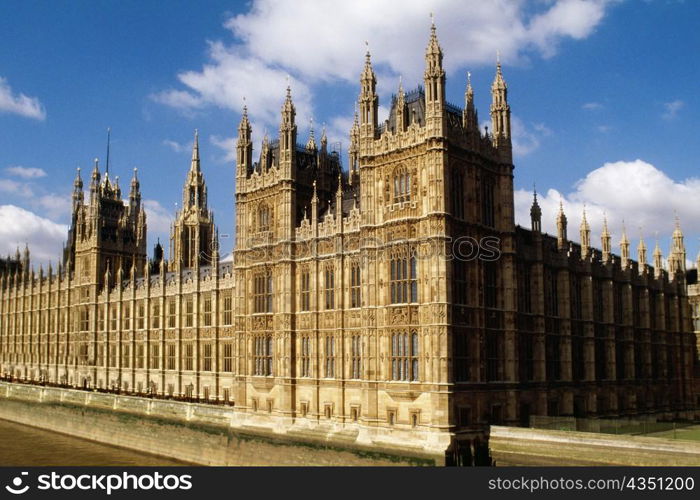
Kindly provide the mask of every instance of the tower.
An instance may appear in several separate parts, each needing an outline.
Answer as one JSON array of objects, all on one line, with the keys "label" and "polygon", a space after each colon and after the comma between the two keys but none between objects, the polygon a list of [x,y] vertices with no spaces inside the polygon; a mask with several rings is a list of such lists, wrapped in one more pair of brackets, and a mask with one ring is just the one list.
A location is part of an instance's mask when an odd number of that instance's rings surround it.
[{"label": "tower", "polygon": [[490,110],[492,124],[493,144],[499,151],[505,161],[512,162],[511,124],[510,123],[510,107],[507,101],[507,86],[502,73],[500,57],[497,62],[496,74],[491,88],[492,98],[492,102]]},{"label": "tower", "polygon": [[445,117],[445,72],[442,65],[443,54],[437,38],[435,24],[432,22],[430,38],[426,49],[425,58],[424,84],[425,86],[425,118],[428,135],[441,136],[444,134]]},{"label": "tower", "polygon": [[582,219],[580,227],[581,258],[585,260],[589,257],[590,249],[590,226],[586,218],[585,206],[584,206]]},{"label": "tower", "polygon": [[199,132],[195,131],[191,163],[183,188],[182,207],[176,214],[171,233],[171,254],[172,270],[176,272],[188,268],[196,268],[212,264],[212,253],[215,233],[213,213],[207,207],[207,187],[201,170],[198,137]]},{"label": "tower", "polygon": [[567,249],[568,244],[567,233],[567,219],[563,209],[563,204],[560,200],[560,206],[556,221],[557,227],[557,246],[559,251],[563,251]]},{"label": "tower", "polygon": [[542,212],[537,200],[537,194],[535,190],[533,193],[533,202],[530,210],[532,231],[537,232],[541,232],[541,218]]},{"label": "tower", "polygon": [[679,219],[676,215],[675,222],[675,226],[672,237],[671,248],[668,261],[669,261],[669,272],[672,276],[678,273],[685,273],[686,269],[686,252],[684,244],[684,237],[680,225]]},{"label": "tower", "polygon": [[611,236],[608,229],[607,218],[608,217],[604,216],[603,229],[601,235],[602,259],[602,263],[609,263],[611,259]]}]

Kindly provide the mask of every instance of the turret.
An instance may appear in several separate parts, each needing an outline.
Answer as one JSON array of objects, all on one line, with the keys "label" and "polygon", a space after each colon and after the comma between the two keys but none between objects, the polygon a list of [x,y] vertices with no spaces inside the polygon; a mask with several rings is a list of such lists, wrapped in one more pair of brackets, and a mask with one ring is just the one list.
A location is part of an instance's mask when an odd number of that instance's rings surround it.
[{"label": "turret", "polygon": [[630,243],[626,233],[625,225],[623,220],[623,230],[621,239],[620,244],[620,249],[621,265],[622,269],[627,269],[630,264]]},{"label": "turret", "polygon": [[361,77],[361,91],[359,99],[360,119],[360,136],[364,139],[373,139],[377,128],[378,112],[378,97],[376,93],[376,77],[371,64],[371,59],[369,50],[366,51],[365,63]]},{"label": "turret", "polygon": [[74,182],[74,188],[72,197],[73,203],[73,209],[74,213],[80,205],[82,205],[84,200],[83,189],[83,183],[80,172],[82,170],[78,167],[76,170],[76,176]]},{"label": "turret", "polygon": [[608,229],[607,218],[605,215],[604,218],[603,229],[601,235],[602,259],[602,263],[608,263],[611,259],[611,236]]},{"label": "turret", "polygon": [[431,33],[425,56],[425,67],[424,78],[425,92],[426,126],[432,135],[442,136],[443,132],[443,126],[445,115],[444,111],[445,107],[445,72],[442,65],[443,54],[437,38],[434,21],[431,25]]},{"label": "turret", "polygon": [[580,227],[581,258],[585,260],[589,257],[590,251],[590,226],[586,218],[585,206],[584,206],[582,219]]},{"label": "turret", "polygon": [[467,72],[467,86],[465,92],[465,106],[463,112],[463,128],[469,133],[478,132],[478,117],[474,102],[474,92],[471,83],[471,73]]},{"label": "turret", "polygon": [[295,178],[295,157],[297,130],[295,119],[296,112],[291,95],[291,88],[287,85],[286,95],[281,114],[281,122],[279,131],[280,151],[280,165],[282,169],[284,178]]},{"label": "turret", "polygon": [[236,148],[237,152],[236,168],[237,186],[238,190],[241,186],[239,184],[247,175],[248,171],[252,168],[252,129],[248,117],[247,110],[247,106],[244,106],[242,116],[238,128],[238,135]]},{"label": "turret", "polygon": [[643,274],[647,264],[647,249],[643,237],[640,236],[639,243],[637,249],[638,256],[639,270],[640,274]]},{"label": "turret", "polygon": [[567,219],[564,213],[563,204],[560,200],[560,209],[556,219],[557,229],[557,246],[559,251],[564,251],[568,248],[567,229]]},{"label": "turret", "polygon": [[129,199],[130,209],[132,214],[136,213],[139,210],[141,201],[140,184],[137,175],[137,168],[134,168],[130,188]]},{"label": "turret", "polygon": [[675,222],[675,227],[673,233],[670,253],[669,258],[669,271],[671,275],[678,273],[685,273],[686,269],[686,252],[684,244],[684,237],[680,225],[679,219],[676,215]]},{"label": "turret", "polygon": [[510,123],[510,108],[507,101],[507,86],[502,74],[500,59],[497,62],[497,68],[495,77],[491,88],[492,98],[492,102],[490,110],[492,125],[492,139],[494,146],[502,152],[504,161],[512,162],[511,126]]},{"label": "turret", "polygon": [[310,122],[309,137],[307,141],[306,146],[307,151],[311,152],[312,153],[316,153],[318,149],[317,145],[315,141],[313,125],[313,119],[311,119]]},{"label": "turret", "polygon": [[536,190],[533,193],[533,202],[530,210],[532,231],[535,232],[541,232],[541,218],[542,212],[537,200],[537,195]]},{"label": "turret", "polygon": [[653,253],[654,269],[656,278],[661,278],[663,271],[663,258],[661,250],[659,246],[658,239],[656,241],[655,248]]}]

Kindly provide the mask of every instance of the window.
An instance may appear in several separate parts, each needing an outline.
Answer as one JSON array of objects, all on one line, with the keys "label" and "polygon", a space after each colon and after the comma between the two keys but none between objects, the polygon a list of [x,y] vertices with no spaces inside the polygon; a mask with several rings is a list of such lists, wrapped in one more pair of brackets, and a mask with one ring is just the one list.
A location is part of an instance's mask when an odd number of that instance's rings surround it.
[{"label": "window", "polygon": [[152,327],[155,328],[160,328],[160,304],[161,303],[157,302],[153,304],[152,311]]},{"label": "window", "polygon": [[392,334],[391,356],[392,366],[392,380],[417,381],[419,377],[419,366],[418,362],[419,348],[419,340],[417,332],[413,332],[409,337],[409,333],[396,333]]},{"label": "window", "polygon": [[455,360],[455,368],[454,372],[455,376],[455,381],[467,381],[471,380],[471,364],[469,344],[470,340],[466,332],[460,332],[455,334],[454,338],[455,346],[454,358]]},{"label": "window", "polygon": [[409,257],[400,257],[392,259],[390,263],[390,280],[391,302],[392,304],[412,302],[417,302],[416,260],[414,256]]},{"label": "window", "polygon": [[410,200],[411,190],[411,175],[406,169],[399,169],[394,175],[394,203],[402,203]]},{"label": "window", "polygon": [[453,278],[453,299],[455,304],[460,304],[464,305],[468,304],[468,285],[467,287],[468,277],[467,262],[456,257],[453,264],[454,277]]},{"label": "window", "polygon": [[138,344],[137,346],[136,367],[138,369],[143,369],[144,367],[145,352],[145,348],[144,344]]},{"label": "window", "polygon": [[[104,306],[98,306],[98,330],[100,331],[104,331],[105,329],[105,311]],[[51,318],[50,316],[49,323],[51,323]]]},{"label": "window", "polygon": [[308,271],[303,271],[301,275],[301,311],[310,311],[310,275]]},{"label": "window", "polygon": [[212,367],[213,363],[212,362],[213,356],[212,354],[213,348],[212,344],[208,343],[203,345],[203,371],[212,371]]},{"label": "window", "polygon": [[351,267],[351,284],[350,291],[351,307],[356,308],[361,307],[361,286],[360,271],[360,267],[358,263],[354,263]]},{"label": "window", "polygon": [[453,172],[452,184],[453,200],[453,215],[457,218],[464,219],[464,183],[463,174],[460,169]]},{"label": "window", "polygon": [[194,297],[190,296],[186,298],[185,309],[185,327],[192,327],[194,323],[194,307],[193,298]]},{"label": "window", "polygon": [[194,369],[194,345],[190,342],[185,344],[184,345],[184,370],[191,371]]},{"label": "window", "polygon": [[334,271],[332,267],[328,266],[325,270],[324,275],[324,286],[325,310],[334,309]]},{"label": "window", "polygon": [[272,276],[270,272],[264,272],[262,273],[257,273],[254,278],[254,292],[253,296],[254,304],[254,313],[272,313]]},{"label": "window", "polygon": [[270,231],[270,210],[268,206],[263,204],[258,210],[258,231],[262,232],[263,231]]},{"label": "window", "polygon": [[150,347],[150,357],[151,355],[150,368],[153,369],[160,369],[160,358],[159,353],[160,355],[159,345],[153,342]]},{"label": "window", "polygon": [[130,366],[130,347],[128,344],[124,344],[123,346],[122,344],[122,367],[125,368],[129,368]]},{"label": "window", "polygon": [[167,370],[176,370],[176,345],[171,343],[167,345]]},{"label": "window", "polygon": [[80,330],[83,331],[89,331],[89,311],[86,307],[82,307],[80,311]]},{"label": "window", "polygon": [[223,349],[223,372],[232,372],[233,364],[233,346],[231,342],[227,342],[222,345]]},{"label": "window", "polygon": [[353,335],[351,338],[351,379],[358,379],[362,378],[362,337],[359,335]]},{"label": "window", "polygon": [[123,309],[123,321],[124,323],[122,327],[122,330],[129,330],[131,327],[131,309],[130,304],[124,304]]},{"label": "window", "polygon": [[211,326],[212,322],[212,300],[210,295],[204,296],[203,307],[203,326]]},{"label": "window", "polygon": [[104,366],[104,362],[105,358],[104,354],[105,350],[105,346],[103,344],[99,344],[101,345],[98,345],[97,356],[97,366]]},{"label": "window", "polygon": [[300,358],[301,364],[300,368],[301,370],[301,377],[310,377],[311,351],[311,340],[309,336],[303,336],[301,339],[301,354]]},{"label": "window", "polygon": [[255,338],[254,347],[254,374],[260,376],[272,376],[272,336],[259,336]]},{"label": "window", "polygon": [[108,345],[108,359],[109,367],[115,367],[116,365],[117,353],[117,346],[115,345]]},{"label": "window", "polygon": [[335,338],[331,335],[327,335],[325,339],[325,378],[333,378],[335,375]]},{"label": "window", "polygon": [[144,329],[145,325],[145,305],[143,301],[138,302],[137,311],[137,328],[140,329]]},{"label": "window", "polygon": [[175,328],[176,324],[176,303],[174,298],[170,298],[168,301],[168,328]]},{"label": "window", "polygon": [[223,311],[222,324],[227,326],[232,324],[233,303],[233,299],[231,294],[226,294],[223,298]]},{"label": "window", "polygon": [[496,264],[492,262],[484,262],[484,307],[489,308],[496,308],[498,300],[497,293],[498,289],[497,284],[497,271]]},{"label": "window", "polygon": [[487,226],[493,227],[495,222],[494,199],[494,180],[486,178],[482,180],[482,223]]}]

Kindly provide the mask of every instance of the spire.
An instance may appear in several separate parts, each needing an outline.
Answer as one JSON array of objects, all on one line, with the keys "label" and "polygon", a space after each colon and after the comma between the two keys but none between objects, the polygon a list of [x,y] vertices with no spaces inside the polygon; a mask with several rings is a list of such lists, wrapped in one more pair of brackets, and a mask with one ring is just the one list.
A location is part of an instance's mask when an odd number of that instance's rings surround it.
[{"label": "spire", "polygon": [[622,221],[623,226],[622,235],[620,243],[621,262],[621,266],[624,270],[628,268],[630,264],[630,243],[628,238],[626,234],[626,230],[624,220]]},{"label": "spire", "polygon": [[611,236],[608,229],[607,218],[604,214],[604,218],[603,229],[601,235],[602,259],[603,263],[608,263],[611,259]]},{"label": "spire", "polygon": [[110,160],[110,152],[111,132],[111,128],[107,128],[107,142],[106,163],[106,176],[107,176],[109,172]]},{"label": "spire", "polygon": [[297,133],[297,128],[295,122],[295,108],[292,99],[290,86],[288,85],[286,91],[286,97],[282,109],[282,117],[279,131],[280,151],[279,164],[281,168],[283,177],[294,178],[296,174],[296,166],[295,161]]},{"label": "spire", "polygon": [[662,275],[663,269],[663,256],[661,250],[659,246],[658,237],[657,237],[653,254],[654,267],[655,273],[655,277],[658,278]]},{"label": "spire", "polygon": [[133,170],[133,175],[131,180],[129,197],[131,209],[135,209],[139,205],[141,200],[140,187],[140,183],[137,176],[137,169],[135,166]]},{"label": "spire", "polygon": [[[238,127],[238,135],[236,148],[237,152],[237,178],[239,181],[247,176],[248,172],[252,167],[252,129],[248,117],[247,105],[244,105],[240,123]],[[241,189],[241,182],[237,182],[236,189]]]},{"label": "spire", "polygon": [[463,112],[463,127],[468,132],[478,131],[478,121],[477,114],[474,103],[474,93],[471,82],[471,73],[467,71],[467,86],[465,92],[465,106]]},{"label": "spire", "polygon": [[443,54],[437,38],[436,30],[436,26],[434,22],[434,18],[431,13],[431,32],[427,48],[426,49],[426,59],[427,67],[426,71],[431,70],[439,72],[441,70]]},{"label": "spire", "polygon": [[325,151],[327,148],[328,139],[327,137],[325,123],[322,127],[322,132],[320,141],[321,143],[321,149]]},{"label": "spire", "polygon": [[640,274],[643,273],[644,269],[647,264],[647,249],[642,235],[640,233],[640,238],[639,243],[637,249]]},{"label": "spire", "polygon": [[531,219],[532,231],[537,232],[541,232],[541,218],[542,212],[537,200],[537,194],[536,189],[533,189],[533,202],[530,211]]},{"label": "spire", "polygon": [[686,252],[684,244],[684,236],[680,226],[679,216],[675,215],[675,226],[672,237],[671,251],[669,257],[669,271],[673,274],[677,272],[685,272],[686,268]]},{"label": "spire", "polygon": [[442,65],[442,51],[439,45],[437,38],[434,20],[431,24],[431,33],[425,56],[425,69],[424,74],[426,126],[430,134],[436,136],[442,136],[445,123],[445,115],[444,111],[445,101],[445,72]]},{"label": "spire", "polygon": [[397,93],[396,104],[396,116],[395,120],[396,126],[396,132],[402,132],[405,130],[407,121],[406,118],[405,93],[402,84],[402,79],[400,76],[399,81],[399,85]]},{"label": "spire", "polygon": [[348,150],[350,175],[349,176],[349,181],[351,185],[355,185],[355,177],[359,168],[359,146],[360,130],[357,109],[355,109],[353,124],[350,131],[350,145]]},{"label": "spire", "polygon": [[295,107],[293,103],[291,93],[291,88],[288,84],[286,90],[286,95],[284,103],[282,109],[282,126],[290,127],[294,125],[295,115]]},{"label": "spire", "polygon": [[563,207],[563,203],[560,199],[560,208],[557,217],[556,221],[558,233],[557,241],[558,239],[558,247],[559,251],[563,251],[567,249],[568,244],[567,233],[567,219],[564,213]]},{"label": "spire", "polygon": [[492,100],[490,111],[492,122],[492,133],[494,146],[503,150],[506,154],[506,159],[511,159],[512,155],[511,150],[510,108],[507,101],[507,86],[503,77],[499,55],[497,62],[496,74],[491,88]]},{"label": "spire", "polygon": [[310,118],[310,125],[309,138],[306,145],[306,149],[311,152],[316,152],[318,148],[315,141],[313,125],[313,118]]},{"label": "spire", "polygon": [[361,136],[367,138],[374,138],[375,132],[377,127],[378,113],[378,97],[376,93],[376,77],[372,67],[369,48],[367,48],[364,67],[360,78],[361,90],[359,98],[360,116]]},{"label": "spire", "polygon": [[76,176],[74,182],[74,189],[72,199],[73,197],[73,207],[74,211],[78,206],[82,204],[84,199],[83,192],[83,182],[81,176],[81,169],[78,167],[76,170]]},{"label": "spire", "polygon": [[584,204],[582,220],[580,227],[581,251],[581,255],[582,259],[586,259],[589,255],[590,249],[590,227],[586,217],[585,205]]},{"label": "spire", "polygon": [[195,172],[200,172],[200,159],[199,150],[198,131],[199,130],[195,129],[192,154],[190,171]]}]

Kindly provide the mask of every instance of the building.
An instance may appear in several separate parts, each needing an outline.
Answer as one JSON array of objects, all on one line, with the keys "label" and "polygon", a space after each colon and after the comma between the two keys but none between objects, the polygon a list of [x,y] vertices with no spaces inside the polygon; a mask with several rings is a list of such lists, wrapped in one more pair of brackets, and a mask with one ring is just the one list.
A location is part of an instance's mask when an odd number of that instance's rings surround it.
[{"label": "building", "polygon": [[353,442],[447,454],[453,462],[472,462],[489,423],[526,424],[531,415],[692,417],[697,408],[692,390],[694,347],[684,273],[683,234],[676,228],[669,270],[664,270],[658,247],[649,266],[643,241],[634,262],[627,237],[623,235],[619,256],[612,253],[610,233],[604,231],[600,250],[593,248],[585,215],[578,244],[569,241],[564,210],[558,212],[556,237],[541,233],[542,212],[534,195],[530,230],[515,226],[510,110],[500,62],[491,89],[491,130],[480,131],[471,83],[467,83],[463,109],[447,102],[441,49],[433,25],[426,53],[423,85],[406,93],[400,84],[386,122],[379,124],[376,79],[368,52],[362,74],[359,107],[350,135],[349,168],[343,171],[339,154],[329,148],[324,132],[318,146],[312,131],[305,145],[298,143],[294,104],[288,87],[277,140],[263,139],[259,158],[252,158],[252,131],[245,107],[238,131],[236,172],[236,240],[233,263],[220,264],[213,215],[209,211],[196,138],[181,209],[172,230],[170,262],[162,259],[162,247],[149,264],[145,254],[146,224],[135,173],[128,206],[119,201],[118,188],[94,171],[90,203],[83,203],[81,178],[76,179],[73,220],[64,264],[58,270],[5,273],[0,280],[0,368],[5,375],[20,379],[227,403],[256,425],[281,431],[310,429]]}]

